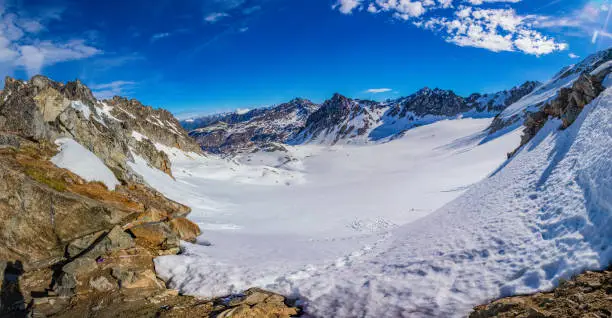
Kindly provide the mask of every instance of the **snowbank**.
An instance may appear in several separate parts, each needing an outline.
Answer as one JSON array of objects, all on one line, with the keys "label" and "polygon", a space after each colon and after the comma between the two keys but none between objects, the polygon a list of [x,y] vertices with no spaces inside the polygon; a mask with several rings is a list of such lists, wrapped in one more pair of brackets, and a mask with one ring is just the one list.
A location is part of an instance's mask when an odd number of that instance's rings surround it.
[{"label": "snowbank", "polygon": [[108,189],[113,190],[120,183],[110,169],[94,154],[72,139],[66,138],[61,138],[56,140],[56,144],[60,147],[60,152],[54,156],[51,160],[58,167],[67,169],[84,179],[90,182],[97,181],[104,183]]}]

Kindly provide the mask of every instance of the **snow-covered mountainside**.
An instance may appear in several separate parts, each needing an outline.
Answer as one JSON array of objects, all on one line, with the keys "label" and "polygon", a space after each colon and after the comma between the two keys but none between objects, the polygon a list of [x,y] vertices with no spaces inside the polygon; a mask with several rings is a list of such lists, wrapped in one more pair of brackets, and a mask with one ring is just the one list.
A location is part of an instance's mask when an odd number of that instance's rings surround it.
[{"label": "snow-covered mountainside", "polygon": [[536,82],[527,82],[510,90],[491,94],[473,94],[466,98],[456,95],[453,91],[425,88],[410,96],[380,103],[366,100],[355,100],[337,94],[319,106],[305,100],[298,99],[276,107],[264,109],[256,109],[243,114],[231,114],[215,115],[181,122],[186,129],[198,127],[190,132],[204,150],[219,153],[249,152],[255,150],[272,150],[281,147],[278,143],[298,144],[313,143],[332,145],[337,143],[356,144],[386,141],[401,135],[406,130],[420,125],[432,123],[439,120],[460,117],[493,117],[510,105],[531,92],[540,84]]},{"label": "snow-covered mountainside", "polygon": [[479,118],[495,116],[510,104],[528,94],[540,84],[536,82],[527,82],[508,91],[485,95],[473,94],[467,98],[456,95],[453,91],[447,90],[425,88],[410,96],[382,103],[367,101],[353,100],[337,94],[331,99],[327,101],[314,113],[309,117],[304,128],[291,140],[291,144],[312,143],[332,144],[341,143],[363,143],[385,141],[399,136],[407,130],[414,127],[435,122],[440,120],[461,117],[472,117]]},{"label": "snow-covered mountainside", "polygon": [[[403,136],[382,144],[328,146],[312,143],[287,146],[286,152],[264,152],[241,154],[228,161],[235,165],[228,170],[207,158],[200,158],[169,148],[174,166],[181,171],[176,181],[141,164],[134,168],[163,193],[194,208],[193,220],[207,230],[197,245],[185,244],[183,255],[157,258],[156,267],[160,276],[185,293],[206,296],[222,295],[254,285],[303,299],[307,313],[316,317],[464,317],[474,306],[493,298],[550,289],[561,281],[587,269],[603,269],[611,263],[612,198],[612,90],[609,86],[610,65],[601,62],[576,76],[585,78],[590,85],[573,85],[570,92],[557,91],[549,102],[570,96],[511,158],[505,161],[506,152],[519,146],[520,126],[490,133],[491,118],[455,118],[417,127],[404,132]],[[343,117],[365,119],[373,113],[363,111],[358,102],[337,95],[315,112],[306,127],[316,122],[326,125],[341,125]],[[589,87],[603,87],[591,100]],[[541,112],[551,105],[546,103],[531,108]],[[577,114],[568,125],[566,118],[577,110]],[[463,109],[452,105],[451,111]]]},{"label": "snow-covered mountainside", "polygon": [[188,122],[183,121],[182,124],[186,127],[203,122],[212,122],[201,128],[193,130],[189,133],[201,146],[204,150],[215,153],[232,153],[251,149],[255,146],[261,149],[277,148],[273,143],[283,143],[302,128],[307,118],[319,107],[308,100],[300,99],[295,99],[287,103],[272,108],[252,110],[242,114],[228,114],[217,117],[198,119]]}]

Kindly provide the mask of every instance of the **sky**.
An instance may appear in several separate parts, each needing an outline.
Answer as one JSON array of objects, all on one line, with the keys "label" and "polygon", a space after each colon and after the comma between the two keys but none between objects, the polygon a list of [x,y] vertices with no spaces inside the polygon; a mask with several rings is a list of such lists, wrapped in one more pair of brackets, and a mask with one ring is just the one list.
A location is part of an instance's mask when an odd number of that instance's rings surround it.
[{"label": "sky", "polygon": [[165,108],[182,116],[275,105],[300,96],[320,103],[337,92],[350,97],[379,100],[409,95],[424,86],[451,89],[462,96],[508,89],[527,80],[545,81],[565,66],[576,62],[592,53],[612,46],[612,28],[607,24],[612,11],[612,0],[181,0],[131,1],[29,0],[0,0],[0,73],[25,80],[38,73],[59,81],[79,79],[89,86],[100,99],[120,95],[138,99],[148,105]]}]

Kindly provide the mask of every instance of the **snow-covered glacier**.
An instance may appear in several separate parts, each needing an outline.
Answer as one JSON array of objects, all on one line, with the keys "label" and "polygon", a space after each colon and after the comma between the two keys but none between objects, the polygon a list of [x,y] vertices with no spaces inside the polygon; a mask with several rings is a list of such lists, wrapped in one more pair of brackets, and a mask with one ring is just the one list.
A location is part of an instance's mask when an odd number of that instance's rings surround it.
[{"label": "snow-covered glacier", "polygon": [[[301,298],[310,315],[326,317],[464,316],[475,305],[497,297],[550,289],[562,279],[585,270],[606,267],[612,259],[611,239],[612,153],[612,90],[608,89],[583,110],[577,121],[566,130],[560,130],[558,121],[550,120],[542,130],[511,159],[504,161],[506,153],[518,144],[518,130],[489,141],[483,131],[490,121],[473,119],[445,121],[411,130],[404,138],[379,146],[327,147],[303,146],[292,150],[294,158],[285,160],[257,154],[224,162],[226,174],[219,174],[219,159],[187,157],[174,150],[176,181],[170,179],[156,185],[162,192],[177,200],[187,200],[194,209],[193,217],[205,230],[199,245],[184,244],[184,255],[162,257],[155,260],[158,274],[184,293],[206,296],[225,295],[254,285]],[[271,161],[281,162],[275,168],[270,166]]]}]

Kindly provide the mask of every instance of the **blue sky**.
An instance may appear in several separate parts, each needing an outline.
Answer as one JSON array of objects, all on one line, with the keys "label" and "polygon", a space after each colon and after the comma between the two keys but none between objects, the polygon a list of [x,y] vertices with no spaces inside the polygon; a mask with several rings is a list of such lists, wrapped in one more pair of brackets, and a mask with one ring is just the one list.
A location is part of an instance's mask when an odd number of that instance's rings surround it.
[{"label": "blue sky", "polygon": [[301,97],[320,102],[337,92],[356,98],[384,99],[408,95],[424,86],[452,89],[462,95],[506,89],[528,80],[546,80],[560,69],[595,51],[610,47],[612,36],[607,22],[611,11],[609,0],[276,0],[118,1],[58,1],[9,0],[1,2],[0,71],[4,74],[26,79],[38,72],[60,81],[80,79],[94,89],[98,96],[105,97],[117,94],[136,98],[149,105],[166,108],[176,113],[205,113],[270,105]]}]

